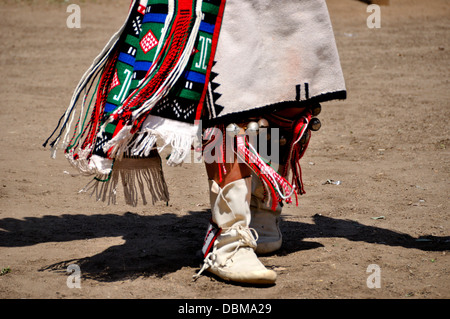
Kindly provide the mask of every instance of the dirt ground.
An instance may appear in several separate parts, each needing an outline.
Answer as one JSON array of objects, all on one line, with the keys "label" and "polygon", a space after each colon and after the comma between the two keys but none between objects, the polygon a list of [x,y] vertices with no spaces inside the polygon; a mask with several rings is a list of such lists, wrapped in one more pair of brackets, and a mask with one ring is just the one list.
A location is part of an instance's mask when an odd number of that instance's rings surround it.
[{"label": "dirt ground", "polygon": [[[198,256],[209,215],[207,180],[203,165],[195,163],[173,168],[164,166],[171,197],[171,202],[135,208],[122,205],[108,206],[78,192],[91,178],[76,176],[61,152],[54,161],[42,146],[68,104],[74,88],[87,67],[125,18],[129,1],[72,1],[81,7],[81,28],[68,28],[66,24],[68,1],[6,1],[0,1],[0,94],[0,166],[0,298],[228,298],[345,299],[362,298],[413,299],[446,299],[450,297],[449,151],[450,49],[450,6],[448,0],[391,0],[390,6],[381,6],[381,28],[370,29],[367,25],[367,4],[354,0],[327,0],[348,90],[348,100],[323,103],[321,116],[322,129],[314,134],[302,163],[306,194],[300,198],[299,206],[292,205],[284,208],[282,227],[284,241],[281,250],[275,254],[261,257],[262,263],[279,273],[276,285],[261,288],[226,283],[206,274],[193,283],[192,277],[199,269],[200,261]],[[78,264],[81,272],[81,288],[68,288],[66,268],[71,264]],[[370,288],[367,284],[369,264],[379,266],[381,288]],[[327,183],[328,180],[341,181],[339,185]]]}]

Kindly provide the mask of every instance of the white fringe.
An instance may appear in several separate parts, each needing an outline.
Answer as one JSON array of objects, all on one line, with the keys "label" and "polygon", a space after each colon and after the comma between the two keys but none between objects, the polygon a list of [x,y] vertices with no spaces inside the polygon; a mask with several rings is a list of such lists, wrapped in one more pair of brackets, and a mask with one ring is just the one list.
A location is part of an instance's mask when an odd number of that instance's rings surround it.
[{"label": "white fringe", "polygon": [[162,145],[156,148],[160,153],[165,147],[170,146],[171,148],[171,153],[167,161],[168,166],[176,166],[181,165],[191,152],[191,147],[194,141],[196,140],[198,131],[200,128],[200,122],[193,124],[163,118],[156,116],[149,116],[144,122],[141,130],[141,134],[147,134],[147,136],[134,145],[130,152],[137,154],[140,149],[147,150],[156,146],[155,144],[157,139],[162,140]]},{"label": "white fringe", "polygon": [[141,199],[144,206],[148,204],[148,192],[153,205],[158,201],[169,201],[169,194],[167,185],[165,181],[161,165],[161,160],[159,156],[154,157],[137,159],[135,158],[125,158],[120,161],[116,161],[110,176],[106,175],[99,175],[84,187],[80,192],[90,193],[90,196],[94,196],[99,201],[107,202],[109,204],[117,204],[117,199],[119,180],[120,178],[122,184],[125,203],[132,206],[137,206]]}]

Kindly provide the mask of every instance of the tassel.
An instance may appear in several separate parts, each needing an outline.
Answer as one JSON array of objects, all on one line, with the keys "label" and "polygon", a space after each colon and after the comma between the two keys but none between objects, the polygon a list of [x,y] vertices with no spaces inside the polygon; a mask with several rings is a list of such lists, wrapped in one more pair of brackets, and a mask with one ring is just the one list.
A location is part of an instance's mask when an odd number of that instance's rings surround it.
[{"label": "tassel", "polygon": [[236,153],[239,158],[244,161],[263,182],[263,185],[269,190],[271,195],[272,209],[275,210],[279,202],[284,201],[291,203],[292,201],[290,197],[295,193],[294,187],[284,178],[279,174],[268,164],[262,159],[253,147],[244,137],[239,135],[236,137],[237,145],[237,149]]},{"label": "tassel", "polygon": [[[292,184],[297,190],[296,194],[301,195],[305,194],[302,178],[301,168],[300,164],[300,160],[303,156],[308,146],[310,138],[310,135],[308,131],[308,125],[310,121],[312,116],[311,112],[308,111],[305,116],[304,116],[297,121],[294,126],[293,137],[288,158],[286,161],[284,169],[282,176],[286,178],[290,173],[292,176]],[[306,141],[303,144],[301,141],[305,134],[308,134]]]}]

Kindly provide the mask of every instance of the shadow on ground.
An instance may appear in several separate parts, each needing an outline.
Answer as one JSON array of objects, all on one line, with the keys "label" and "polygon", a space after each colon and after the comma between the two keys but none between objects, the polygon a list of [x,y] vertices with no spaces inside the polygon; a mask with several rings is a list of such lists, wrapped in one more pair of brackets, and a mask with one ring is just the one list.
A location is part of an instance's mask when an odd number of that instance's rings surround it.
[{"label": "shadow on ground", "polygon": [[[177,271],[183,267],[199,267],[201,260],[198,253],[201,247],[210,214],[206,209],[202,211],[192,211],[182,216],[170,213],[148,216],[143,216],[133,213],[113,214],[45,216],[40,218],[30,217],[23,219],[6,218],[0,220],[0,247],[21,247],[50,242],[65,242],[106,237],[122,237],[125,243],[121,245],[112,246],[98,254],[77,259],[65,260],[43,267],[41,271],[66,271],[68,264],[77,263],[83,271],[83,277],[103,281],[113,281],[140,276],[160,276]],[[430,236],[415,238],[406,234],[387,229],[364,225],[351,220],[341,220],[323,216],[315,215],[311,224],[291,221],[283,221],[282,228],[285,240],[282,248],[277,255],[287,255],[297,251],[323,247],[319,242],[308,242],[303,239],[335,237],[376,244],[418,249],[428,251],[442,251],[450,249],[450,237],[440,237]]]}]

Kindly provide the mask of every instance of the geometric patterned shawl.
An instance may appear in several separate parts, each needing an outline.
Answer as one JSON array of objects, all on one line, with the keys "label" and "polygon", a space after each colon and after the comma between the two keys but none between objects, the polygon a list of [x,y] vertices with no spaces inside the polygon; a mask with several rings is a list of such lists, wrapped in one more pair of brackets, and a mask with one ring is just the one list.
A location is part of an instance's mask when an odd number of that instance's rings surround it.
[{"label": "geometric patterned shawl", "polygon": [[[158,166],[159,156],[150,152],[155,149],[157,140],[163,140],[159,150],[168,144],[173,148],[168,164],[179,165],[190,151],[193,138],[196,134],[208,86],[210,73],[218,38],[225,0],[134,0],[131,4],[129,14],[123,26],[112,38],[85,74],[76,88],[71,102],[52,135],[45,143],[60,129],[59,133],[50,145],[55,153],[61,138],[67,159],[82,173],[88,175],[96,174],[96,181],[117,180],[118,169],[113,170],[114,163],[125,158],[151,158],[146,160],[147,166],[139,164],[137,169],[134,161],[129,173],[138,174],[135,178],[142,179],[139,172],[146,174],[150,192],[155,183],[164,184],[161,170]],[[123,162],[116,166],[126,171],[127,166]],[[109,186],[111,193],[115,193],[115,185]],[[165,200],[167,191],[163,191],[161,197]]]},{"label": "geometric patterned shawl", "polygon": [[[123,27],[111,40],[86,74],[76,89],[71,103],[62,118],[60,133],[50,146],[56,147],[63,132],[67,132],[64,142],[66,154],[74,165],[87,173],[108,173],[111,169],[112,162],[126,154],[133,156],[147,156],[155,144],[155,137],[162,137],[165,143],[175,148],[170,163],[179,164],[190,147],[192,135],[196,132],[195,121],[200,119],[203,104],[207,89],[225,1],[217,0],[202,1],[198,0],[141,0],[132,2],[130,13]],[[78,105],[80,113],[71,137],[67,136],[71,122]]]}]

